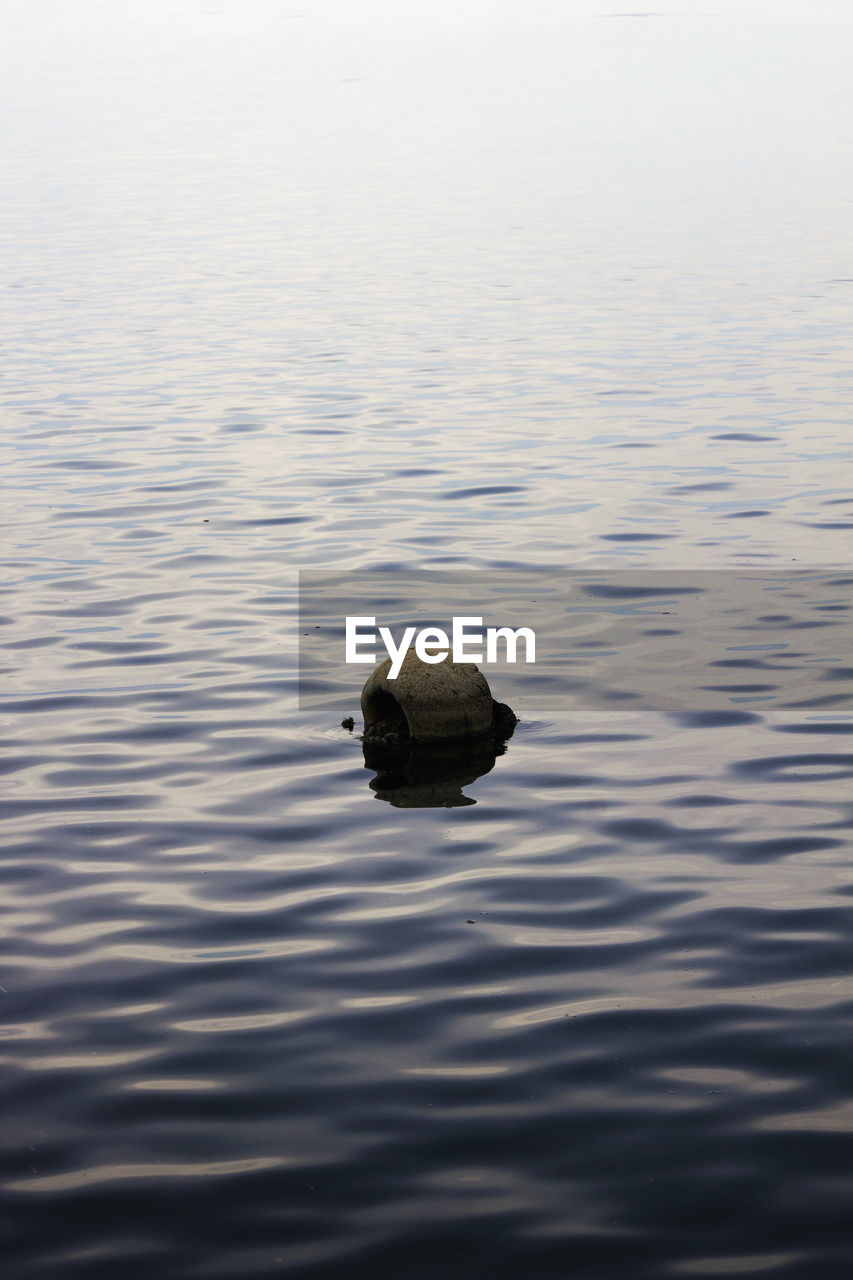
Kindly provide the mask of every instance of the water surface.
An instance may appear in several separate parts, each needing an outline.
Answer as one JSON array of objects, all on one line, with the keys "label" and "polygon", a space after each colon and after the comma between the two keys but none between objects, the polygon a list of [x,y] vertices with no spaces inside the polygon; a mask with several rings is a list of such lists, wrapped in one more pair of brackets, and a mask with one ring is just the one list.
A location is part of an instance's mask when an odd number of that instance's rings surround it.
[{"label": "water surface", "polygon": [[850,1275],[853,721],[830,689],[766,703],[735,691],[725,705],[629,710],[532,705],[494,766],[461,788],[472,804],[407,809],[377,797],[358,742],[339,722],[358,711],[359,675],[297,705],[298,570],[466,570],[478,583],[501,571],[843,572],[852,548],[849,15],[837,4],[692,3],[650,13],[639,3],[342,5],[40,3],[9,2],[0,70],[3,129],[2,613],[2,1190],[5,1272],[19,1280],[361,1276],[744,1277],[832,1280]]}]

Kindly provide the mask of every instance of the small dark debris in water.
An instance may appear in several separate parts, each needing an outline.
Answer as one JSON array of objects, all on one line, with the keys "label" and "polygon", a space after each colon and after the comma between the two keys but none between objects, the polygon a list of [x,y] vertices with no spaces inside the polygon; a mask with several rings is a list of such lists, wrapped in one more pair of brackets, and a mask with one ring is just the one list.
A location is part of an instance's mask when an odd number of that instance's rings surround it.
[{"label": "small dark debris in water", "polygon": [[467,919],[466,922],[468,924],[473,924],[476,922],[472,919]]},{"label": "small dark debris in water", "polygon": [[342,728],[352,732],[354,728],[354,720],[352,717],[348,717],[343,719],[341,723]]}]

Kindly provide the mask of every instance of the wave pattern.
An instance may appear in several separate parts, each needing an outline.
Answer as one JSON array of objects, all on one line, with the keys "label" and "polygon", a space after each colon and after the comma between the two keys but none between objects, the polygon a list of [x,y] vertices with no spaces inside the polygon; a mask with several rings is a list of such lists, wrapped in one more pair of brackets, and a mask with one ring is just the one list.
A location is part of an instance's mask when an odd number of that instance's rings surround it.
[{"label": "wave pattern", "polygon": [[[617,729],[604,712],[595,733],[523,724],[493,772],[474,787],[478,805],[462,810],[394,811],[372,798],[354,741],[342,730],[282,729],[224,708],[178,740],[122,731],[111,763],[106,705],[85,720],[53,719],[52,758],[20,763],[34,796],[6,802],[3,868],[5,1147],[0,1178],[14,1213],[16,1274],[154,1274],[317,1274],[372,1267],[419,1277],[473,1265],[506,1277],[529,1265],[556,1277],[570,1260],[596,1276],[765,1271],[784,1277],[815,1267],[840,1276],[847,1261],[844,1155],[849,1143],[852,937],[849,753],[775,753],[788,725],[673,727],[649,714]],[[46,1212],[53,1223],[50,1248],[40,1240]],[[44,708],[19,713],[25,726],[46,715]]]},{"label": "wave pattern", "polygon": [[[470,805],[410,810],[384,802],[342,717],[357,710],[358,683],[317,680],[297,710],[297,569],[573,569],[843,567],[850,565],[849,316],[849,173],[836,161],[847,140],[849,16],[775,23],[746,4],[736,19],[688,12],[625,22],[596,1],[513,19],[435,2],[446,32],[323,3],[300,15],[258,2],[203,11],[190,0],[123,7],[87,0],[72,7],[16,6],[0,68],[0,104],[11,135],[4,160],[2,413],[3,579],[0,589],[0,865],[3,1268],[13,1280],[434,1277],[845,1280],[851,1273],[853,954],[853,724],[837,698],[776,712],[732,695],[723,709],[526,715],[492,769],[463,784]],[[768,663],[747,678],[775,688]]]}]

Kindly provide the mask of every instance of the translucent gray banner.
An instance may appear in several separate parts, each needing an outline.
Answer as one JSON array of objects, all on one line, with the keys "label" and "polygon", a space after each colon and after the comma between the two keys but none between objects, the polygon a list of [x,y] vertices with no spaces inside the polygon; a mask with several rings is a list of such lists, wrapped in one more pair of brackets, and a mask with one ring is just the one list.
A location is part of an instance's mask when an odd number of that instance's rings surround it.
[{"label": "translucent gray banner", "polygon": [[[361,687],[375,665],[389,655],[378,631],[387,627],[396,646],[407,628],[439,628],[451,636],[454,618],[481,618],[481,627],[468,623],[466,632],[484,632],[484,644],[468,643],[467,650],[484,652],[479,665],[497,698],[511,704],[521,715],[575,707],[616,710],[812,709],[825,715],[848,713],[853,703],[853,631],[850,600],[853,577],[834,571],[568,571],[434,571],[374,570],[349,573],[305,571],[300,574],[299,696],[301,709],[327,704],[331,695],[342,694],[356,707]],[[507,661],[506,644],[497,638],[497,662],[485,662],[487,628],[529,629],[535,636],[535,662],[525,661],[527,645],[519,639],[516,663]],[[372,652],[365,636],[377,632],[370,661],[347,663],[347,619],[375,619],[375,625],[359,623],[359,654]]]}]

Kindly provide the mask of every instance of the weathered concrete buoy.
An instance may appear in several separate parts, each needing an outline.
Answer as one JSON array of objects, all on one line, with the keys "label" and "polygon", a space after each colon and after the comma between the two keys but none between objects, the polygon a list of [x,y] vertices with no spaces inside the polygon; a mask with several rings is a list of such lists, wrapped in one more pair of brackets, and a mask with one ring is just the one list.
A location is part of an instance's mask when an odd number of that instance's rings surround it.
[{"label": "weathered concrete buoy", "polygon": [[391,659],[387,659],[376,668],[366,682],[361,697],[361,707],[365,725],[365,739],[379,738],[393,744],[395,739],[423,743],[469,739],[509,728],[503,736],[509,736],[517,719],[508,708],[494,702],[487,681],[475,664],[455,663],[447,659],[437,664],[424,663],[411,648],[406,653],[396,679],[389,679]]}]

